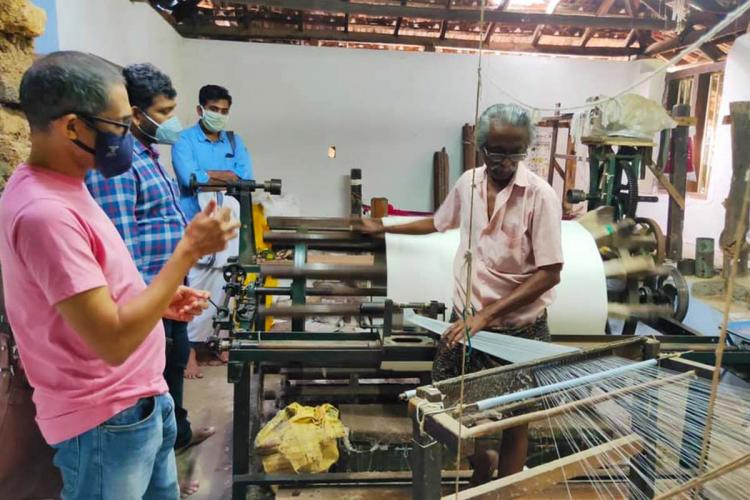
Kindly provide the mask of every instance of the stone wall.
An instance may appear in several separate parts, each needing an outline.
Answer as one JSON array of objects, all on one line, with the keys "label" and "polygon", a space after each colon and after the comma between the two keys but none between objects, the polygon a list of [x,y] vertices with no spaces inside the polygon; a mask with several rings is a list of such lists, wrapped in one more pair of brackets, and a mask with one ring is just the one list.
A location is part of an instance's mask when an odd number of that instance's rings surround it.
[{"label": "stone wall", "polygon": [[29,149],[29,130],[23,114],[18,111],[18,89],[23,72],[31,65],[34,57],[33,39],[43,33],[47,15],[43,10],[33,5],[27,0],[0,0],[0,190],[14,168],[28,157]]}]

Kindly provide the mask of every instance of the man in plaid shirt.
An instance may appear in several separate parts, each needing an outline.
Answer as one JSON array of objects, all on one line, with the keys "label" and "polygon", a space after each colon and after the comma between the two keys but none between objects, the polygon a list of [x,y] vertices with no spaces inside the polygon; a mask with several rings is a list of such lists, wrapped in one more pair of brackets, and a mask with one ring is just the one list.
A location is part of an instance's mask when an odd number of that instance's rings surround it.
[{"label": "man in plaid shirt", "polygon": [[[133,121],[130,132],[135,136],[132,168],[122,175],[108,179],[92,169],[86,180],[89,191],[113,222],[123,238],[138,268],[147,284],[156,276],[172,254],[188,222],[179,204],[179,186],[159,161],[159,154],[154,148],[155,143],[174,144],[182,127],[174,114],[176,93],[169,77],[150,64],[134,64],[123,70],[130,103],[133,108]],[[215,433],[213,426],[193,431],[182,403],[185,368],[187,364],[190,347],[187,334],[187,323],[163,319],[166,335],[172,342],[168,346],[164,376],[175,403],[175,414],[178,431],[175,448],[179,449],[199,443]],[[197,489],[197,483],[181,484],[183,494],[193,494]]]}]

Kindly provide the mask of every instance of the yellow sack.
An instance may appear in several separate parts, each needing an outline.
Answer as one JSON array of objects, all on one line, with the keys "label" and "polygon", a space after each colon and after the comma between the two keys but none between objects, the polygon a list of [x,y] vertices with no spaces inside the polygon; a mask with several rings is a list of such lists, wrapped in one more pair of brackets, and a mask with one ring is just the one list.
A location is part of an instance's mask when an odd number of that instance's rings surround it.
[{"label": "yellow sack", "polygon": [[258,454],[263,456],[263,468],[268,473],[317,473],[327,471],[339,458],[337,439],[343,437],[346,431],[339,418],[339,411],[329,404],[313,407],[292,403],[274,417],[258,434],[255,441],[255,449]]}]

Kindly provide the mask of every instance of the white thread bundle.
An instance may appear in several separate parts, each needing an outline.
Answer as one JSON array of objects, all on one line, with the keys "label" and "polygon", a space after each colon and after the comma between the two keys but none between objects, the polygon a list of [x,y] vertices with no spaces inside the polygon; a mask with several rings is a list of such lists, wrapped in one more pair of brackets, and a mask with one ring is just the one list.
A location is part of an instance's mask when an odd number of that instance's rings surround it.
[{"label": "white thread bundle", "polygon": [[[583,479],[589,482],[594,493],[600,498],[627,498],[644,499],[667,494],[677,486],[685,484],[696,477],[708,403],[711,393],[711,381],[694,377],[679,377],[659,385],[646,386],[640,391],[637,386],[677,375],[675,371],[639,364],[637,368],[546,395],[541,398],[544,409],[556,408],[564,404],[621,391],[610,399],[572,408],[564,413],[532,423],[532,436],[548,429],[555,446],[557,458],[583,451],[635,434],[640,437],[644,445],[640,455],[632,458],[622,453],[615,461],[594,460],[587,464]],[[722,385],[719,389],[715,405],[716,418],[710,436],[710,450],[705,471],[717,468],[750,452],[750,392]],[[606,372],[634,365],[631,361],[615,357],[607,357],[573,364],[535,370],[538,385],[547,386]],[[747,498],[750,491],[750,468],[745,466],[703,484],[701,493],[704,498],[729,499]],[[561,487],[573,499],[569,479]],[[689,491],[676,494],[673,498],[693,498]]]}]

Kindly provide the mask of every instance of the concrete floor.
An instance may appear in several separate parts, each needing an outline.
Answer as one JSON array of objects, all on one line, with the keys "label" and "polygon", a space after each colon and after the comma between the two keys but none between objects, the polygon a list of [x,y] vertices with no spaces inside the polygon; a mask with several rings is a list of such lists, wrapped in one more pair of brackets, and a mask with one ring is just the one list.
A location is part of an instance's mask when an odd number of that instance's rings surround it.
[{"label": "concrete floor", "polygon": [[185,380],[185,404],[193,427],[216,426],[217,434],[185,454],[178,456],[178,466],[181,471],[185,470],[189,461],[194,461],[193,477],[200,482],[200,490],[190,498],[196,500],[225,500],[231,498],[231,456],[233,400],[232,395],[232,385],[227,382],[226,366],[203,366],[204,379]]}]

